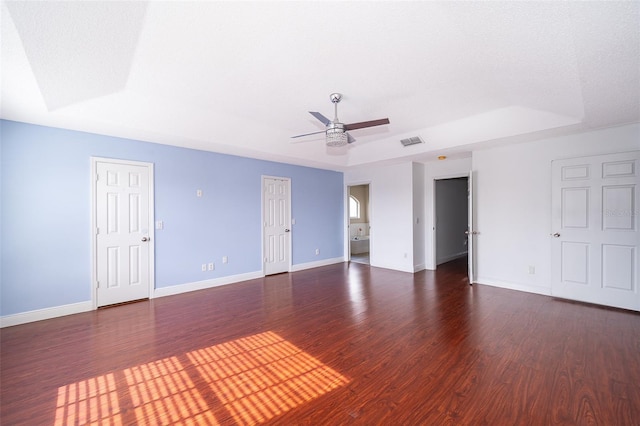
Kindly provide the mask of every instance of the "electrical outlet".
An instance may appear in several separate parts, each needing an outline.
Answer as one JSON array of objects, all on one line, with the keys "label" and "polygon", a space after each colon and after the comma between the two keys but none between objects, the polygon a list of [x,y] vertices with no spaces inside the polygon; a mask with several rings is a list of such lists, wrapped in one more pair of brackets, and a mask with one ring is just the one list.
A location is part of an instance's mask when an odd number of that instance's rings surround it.
[{"label": "electrical outlet", "polygon": [[213,262],[210,262],[208,265],[208,269],[209,271],[213,271],[215,268],[215,266]]},{"label": "electrical outlet", "polygon": [[207,270],[207,266],[206,264],[202,264],[201,266],[201,270],[204,272],[208,271]]},{"label": "electrical outlet", "polygon": [[534,273],[535,275],[535,266],[531,265],[529,265],[528,269],[528,273],[533,275]]},{"label": "electrical outlet", "polygon": [[320,249],[318,248],[316,248],[315,253],[315,255],[319,255],[320,253]]},{"label": "electrical outlet", "polygon": [[228,258],[227,256],[223,256],[222,260],[223,264],[227,264],[228,262]]},{"label": "electrical outlet", "polygon": [[202,197],[202,191],[201,189],[197,189],[196,192],[196,196],[198,197]]}]

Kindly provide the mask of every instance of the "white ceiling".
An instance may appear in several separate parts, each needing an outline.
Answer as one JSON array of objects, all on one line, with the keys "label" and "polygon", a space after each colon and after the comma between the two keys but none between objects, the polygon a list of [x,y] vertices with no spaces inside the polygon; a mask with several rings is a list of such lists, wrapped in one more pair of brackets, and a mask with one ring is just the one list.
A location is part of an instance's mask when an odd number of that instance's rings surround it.
[{"label": "white ceiling", "polygon": [[[0,116],[6,119],[337,170],[368,164],[413,159],[423,162],[443,153],[451,157],[468,156],[471,148],[527,140],[539,137],[640,121],[640,2],[153,2],[58,2],[2,1],[2,100]],[[333,151],[325,147],[322,134],[294,140],[293,135],[322,130],[324,126],[307,112],[316,111],[333,118],[332,91],[344,94],[338,113],[342,122],[349,123],[389,117],[391,125],[351,131],[358,142]],[[420,135],[427,143],[404,148],[399,139]]]}]

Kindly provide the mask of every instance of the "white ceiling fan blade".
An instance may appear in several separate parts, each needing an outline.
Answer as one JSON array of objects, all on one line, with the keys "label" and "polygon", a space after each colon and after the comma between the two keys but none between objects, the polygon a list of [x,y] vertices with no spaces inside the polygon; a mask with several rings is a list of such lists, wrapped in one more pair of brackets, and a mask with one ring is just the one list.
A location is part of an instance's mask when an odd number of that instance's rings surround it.
[{"label": "white ceiling fan blade", "polygon": [[310,133],[303,134],[294,136],[290,137],[292,138],[297,138],[312,135],[317,134],[324,133],[327,131],[323,130],[322,131],[318,131]]},{"label": "white ceiling fan blade", "polygon": [[322,114],[318,112],[314,112],[310,111],[308,112],[320,121],[326,126],[330,124],[331,122],[331,120],[330,120]]}]

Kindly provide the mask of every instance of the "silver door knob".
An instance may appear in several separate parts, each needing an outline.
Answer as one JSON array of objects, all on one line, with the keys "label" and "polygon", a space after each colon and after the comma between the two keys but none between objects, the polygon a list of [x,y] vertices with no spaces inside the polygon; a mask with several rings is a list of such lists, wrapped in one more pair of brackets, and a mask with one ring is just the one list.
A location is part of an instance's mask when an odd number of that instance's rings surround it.
[{"label": "silver door knob", "polygon": [[559,238],[561,234],[557,232],[556,233],[550,234],[552,236],[556,238]]},{"label": "silver door knob", "polygon": [[141,241],[144,242],[150,241],[149,240],[149,238],[145,236],[146,237],[142,237]]}]

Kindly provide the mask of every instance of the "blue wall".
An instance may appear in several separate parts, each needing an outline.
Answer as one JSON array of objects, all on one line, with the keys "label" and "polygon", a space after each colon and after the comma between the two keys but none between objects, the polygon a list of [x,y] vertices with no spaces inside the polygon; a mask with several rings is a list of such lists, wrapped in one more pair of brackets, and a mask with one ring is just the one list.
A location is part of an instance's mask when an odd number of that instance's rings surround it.
[{"label": "blue wall", "polygon": [[[156,288],[185,284],[209,279],[261,271],[261,175],[292,178],[292,216],[297,222],[292,228],[292,261],[295,265],[343,256],[343,173],[92,134],[0,120],[0,212],[1,287],[0,316],[91,300],[91,209],[90,156],[96,156],[155,163],[155,219],[164,221],[164,229],[155,231],[155,274]],[[202,272],[199,265],[213,261],[217,264],[215,271]],[[197,189],[204,191],[201,199],[194,196]],[[228,256],[229,264],[221,264],[222,256]],[[320,256],[315,255],[315,248],[320,248]]]}]

